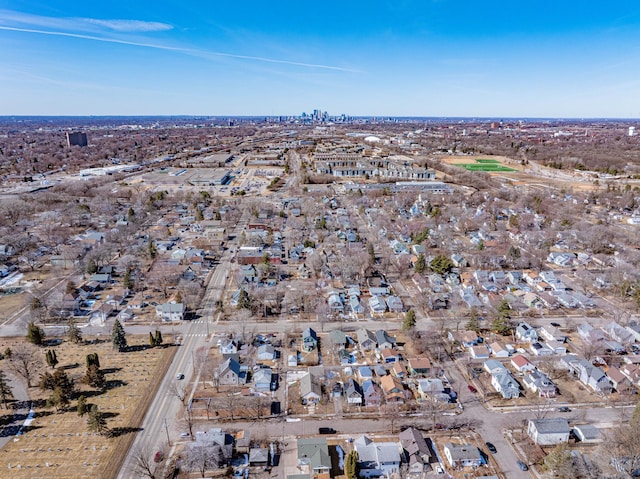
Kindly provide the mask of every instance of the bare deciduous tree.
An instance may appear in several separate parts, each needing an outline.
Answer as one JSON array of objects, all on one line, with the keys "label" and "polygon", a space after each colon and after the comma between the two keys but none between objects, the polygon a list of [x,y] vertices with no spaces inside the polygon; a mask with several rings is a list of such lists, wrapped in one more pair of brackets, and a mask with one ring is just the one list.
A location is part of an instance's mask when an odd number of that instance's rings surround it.
[{"label": "bare deciduous tree", "polygon": [[[138,447],[133,451],[134,465],[134,471],[138,477],[145,477],[149,479],[158,479],[162,477],[161,471],[164,465],[164,451],[160,451],[161,454],[154,453],[147,447]],[[158,463],[154,460],[162,458]]]},{"label": "bare deciduous tree", "polygon": [[13,348],[8,365],[9,369],[24,379],[27,383],[27,387],[32,387],[31,381],[36,377],[38,373],[43,367],[42,355],[39,350],[30,345],[24,344],[20,344]]}]

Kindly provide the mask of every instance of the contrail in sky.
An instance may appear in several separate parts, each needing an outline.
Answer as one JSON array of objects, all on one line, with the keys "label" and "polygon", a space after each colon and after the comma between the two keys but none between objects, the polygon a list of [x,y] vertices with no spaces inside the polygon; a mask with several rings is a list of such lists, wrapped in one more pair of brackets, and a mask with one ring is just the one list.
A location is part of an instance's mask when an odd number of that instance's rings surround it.
[{"label": "contrail in sky", "polygon": [[327,65],[306,63],[274,59],[254,56],[234,54],[214,51],[198,50],[147,43],[122,40],[75,33],[51,31],[23,28],[0,26],[0,30],[39,34],[83,39],[111,43],[163,50],[204,57],[211,56],[216,56],[263,62],[297,66],[355,73],[360,73],[356,70],[334,66]]}]

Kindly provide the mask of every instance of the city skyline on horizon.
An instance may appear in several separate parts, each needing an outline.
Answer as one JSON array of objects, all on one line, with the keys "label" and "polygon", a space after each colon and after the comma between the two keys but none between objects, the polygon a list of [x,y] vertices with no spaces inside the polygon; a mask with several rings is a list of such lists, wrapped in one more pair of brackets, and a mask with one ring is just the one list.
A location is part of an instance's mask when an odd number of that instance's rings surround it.
[{"label": "city skyline on horizon", "polygon": [[0,47],[4,51],[0,72],[0,116],[299,116],[311,104],[320,104],[335,116],[368,117],[586,119],[635,119],[640,117],[640,41],[636,34],[640,25],[640,5],[626,0],[614,10],[592,2],[567,1],[560,5],[541,5],[535,10],[511,3],[492,10],[470,1],[433,0],[429,1],[326,3],[310,6],[284,1],[275,12],[270,5],[250,1],[240,5],[212,5],[197,1],[178,9],[165,2],[148,3],[116,1],[101,5],[54,0],[46,5],[30,0],[19,2],[0,0]]}]

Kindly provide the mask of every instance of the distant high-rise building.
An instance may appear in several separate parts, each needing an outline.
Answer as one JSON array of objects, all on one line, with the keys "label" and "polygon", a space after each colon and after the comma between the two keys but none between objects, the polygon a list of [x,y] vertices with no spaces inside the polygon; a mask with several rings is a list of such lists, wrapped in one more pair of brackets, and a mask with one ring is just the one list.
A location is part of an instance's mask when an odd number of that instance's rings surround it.
[{"label": "distant high-rise building", "polygon": [[628,129],[628,136],[634,136],[635,134],[635,128],[634,126],[630,126]]},{"label": "distant high-rise building", "polygon": [[67,132],[66,135],[67,143],[68,147],[75,146],[79,146],[83,147],[88,145],[87,134],[82,132],[75,132],[71,133]]}]

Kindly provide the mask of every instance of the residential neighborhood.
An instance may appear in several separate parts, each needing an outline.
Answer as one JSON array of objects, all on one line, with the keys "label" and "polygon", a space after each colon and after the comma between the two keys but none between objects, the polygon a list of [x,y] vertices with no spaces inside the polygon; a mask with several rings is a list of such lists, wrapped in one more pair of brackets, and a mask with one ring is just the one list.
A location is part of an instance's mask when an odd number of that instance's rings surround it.
[{"label": "residential neighborhood", "polygon": [[[87,476],[100,477],[114,463],[119,477],[139,477],[145,453],[157,469],[183,478],[224,476],[292,479],[474,477],[635,477],[640,451],[625,446],[638,425],[635,411],[640,380],[640,336],[637,225],[627,220],[640,216],[635,173],[611,179],[601,170],[568,172],[516,155],[498,155],[481,148],[483,140],[498,148],[509,134],[545,148],[558,139],[559,127],[523,125],[509,129],[480,122],[463,128],[456,124],[348,123],[295,119],[280,123],[249,122],[233,127],[223,124],[165,126],[162,134],[181,146],[172,153],[150,148],[154,157],[135,162],[112,158],[82,165],[70,156],[68,167],[47,173],[46,187],[27,180],[21,166],[4,166],[0,202],[1,371],[6,375],[7,401],[16,405],[34,404],[31,410],[4,413],[6,443],[0,450],[0,467],[14,477],[27,477],[23,471],[50,468],[52,477],[65,477],[42,440],[60,432],[55,424],[72,424],[63,434],[95,452],[97,459],[86,464]],[[104,345],[122,362],[97,366],[110,377],[98,390],[88,390],[91,378],[77,371],[94,360],[75,349]],[[80,396],[94,402],[106,429],[86,431],[88,420],[76,413]],[[63,370],[75,387],[62,404],[54,387],[35,379]],[[152,125],[115,133],[125,143],[156,137]],[[34,348],[34,372],[25,375],[17,365],[23,347]],[[592,126],[604,143],[620,125]],[[40,142],[53,141],[56,131],[27,131]],[[0,128],[14,147],[13,127]],[[33,464],[15,458],[17,447]],[[459,165],[493,165],[485,171]],[[136,354],[155,363],[143,368]],[[66,360],[57,369],[53,352]],[[127,386],[126,400],[114,395]]]}]

